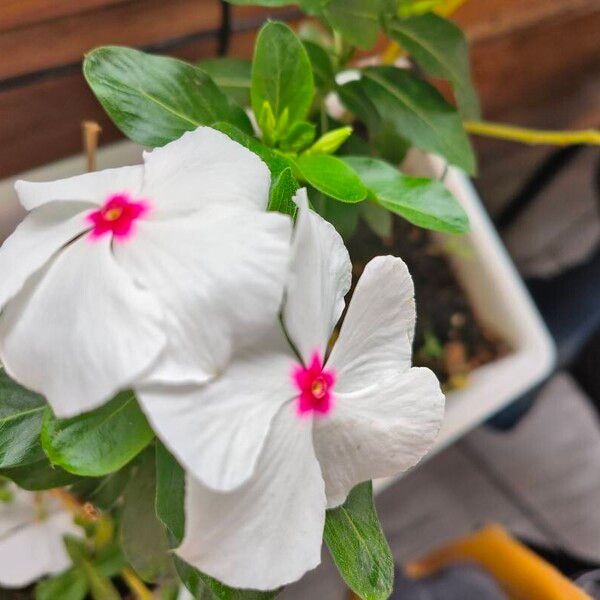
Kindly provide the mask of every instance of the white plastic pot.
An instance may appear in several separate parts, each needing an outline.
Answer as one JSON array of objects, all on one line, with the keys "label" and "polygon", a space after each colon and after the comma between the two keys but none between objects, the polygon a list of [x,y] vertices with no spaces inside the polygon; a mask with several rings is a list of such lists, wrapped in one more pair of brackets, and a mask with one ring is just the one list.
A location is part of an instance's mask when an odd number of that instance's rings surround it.
[{"label": "white plastic pot", "polygon": [[[463,252],[452,254],[450,259],[481,323],[496,332],[506,340],[512,349],[511,353],[492,363],[480,367],[471,373],[468,387],[448,394],[444,424],[431,454],[445,447],[539,383],[551,372],[555,358],[555,349],[551,338],[521,279],[489,219],[478,196],[468,178],[458,170],[449,168],[444,177],[445,183],[467,212],[471,225],[470,233],[458,238],[467,250],[468,258],[460,258]],[[130,142],[120,142],[101,149],[98,154],[98,169],[138,163],[141,155],[140,147]],[[83,155],[30,171],[18,177],[30,180],[49,180],[82,173],[86,168]],[[22,216],[13,188],[15,177],[0,183],[0,235],[9,231]],[[412,151],[404,166],[405,170],[413,174],[441,177],[444,171],[444,164],[440,159]],[[376,482],[376,489],[381,490],[393,480]]]},{"label": "white plastic pot", "polygon": [[[543,381],[552,372],[556,352],[554,343],[522,280],[497,233],[477,193],[468,177],[458,169],[448,168],[444,174],[445,162],[436,157],[412,150],[403,166],[403,170],[411,174],[441,179],[467,212],[470,222],[470,233],[460,237],[461,252],[449,253],[449,259],[480,323],[502,337],[511,348],[511,352],[500,359],[475,369],[469,376],[469,384],[464,388],[450,392],[447,396],[445,418],[439,435],[429,457],[444,448]],[[375,482],[375,491],[380,491],[396,480],[392,478]]]}]

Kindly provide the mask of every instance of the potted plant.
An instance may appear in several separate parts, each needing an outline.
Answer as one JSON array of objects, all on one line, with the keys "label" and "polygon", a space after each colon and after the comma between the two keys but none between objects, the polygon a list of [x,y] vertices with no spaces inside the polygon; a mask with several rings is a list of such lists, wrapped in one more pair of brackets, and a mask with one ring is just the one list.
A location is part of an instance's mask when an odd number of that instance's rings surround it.
[{"label": "potted plant", "polygon": [[[417,332],[415,354],[419,363],[437,370],[449,392],[447,415],[438,448],[540,380],[552,366],[553,350],[547,334],[465,175],[477,169],[463,120],[478,116],[478,103],[470,81],[465,38],[456,26],[432,10],[440,2],[301,0],[300,6],[324,25],[305,29],[302,39],[284,23],[268,22],[259,34],[252,63],[220,59],[196,65],[120,47],[99,48],[86,55],[84,73],[91,88],[118,127],[135,143],[158,149],[144,155],[144,164],[48,184],[18,183],[19,198],[33,213],[3,249],[6,264],[15,260],[15,249],[32,260],[4,283],[0,344],[4,366],[0,389],[0,471],[3,494],[28,504],[25,517],[10,502],[0,517],[8,533],[26,530],[32,543],[44,541],[43,561],[7,583],[14,585],[50,575],[36,587],[36,598],[118,598],[125,588],[139,598],[149,598],[153,587],[175,598],[180,581],[198,598],[268,599],[315,564],[322,533],[347,585],[361,598],[388,598],[393,588],[393,561],[373,508],[371,479],[404,471],[432,447],[441,419],[441,395],[429,368],[408,368],[414,315],[411,280],[401,260],[371,256],[403,252],[429,256],[446,280],[451,300],[464,288],[473,307],[461,296],[461,310],[438,319],[452,328],[442,332],[433,312]],[[414,70],[387,63],[363,67],[351,81],[339,82],[358,48],[372,48],[383,28],[427,74],[451,82],[459,109]],[[277,371],[280,358],[264,328],[280,327],[279,313],[287,336],[277,342],[298,358],[292,380],[297,423],[287,432],[284,416],[246,401],[291,383]],[[321,433],[296,456],[297,470],[271,489],[287,451],[262,451],[272,431],[281,431],[281,444],[294,441],[308,413]],[[343,396],[381,398],[380,413],[351,417],[334,429],[318,419],[343,407]],[[61,234],[50,250],[37,251],[39,238],[59,227]],[[343,325],[330,336],[351,285],[354,289]],[[328,486],[326,499],[314,481],[315,455]],[[217,416],[211,408],[239,398],[239,406]],[[93,251],[105,247],[104,264],[86,262]],[[355,259],[352,280],[341,234]],[[331,113],[332,94],[344,104],[344,114]],[[110,319],[91,309],[110,300]],[[384,62],[395,62],[399,48],[393,45]],[[50,272],[60,277],[58,287],[45,283]],[[365,375],[359,390],[351,387],[357,373]],[[64,534],[67,541],[57,560],[57,543]],[[113,257],[123,271],[110,276]],[[279,556],[264,550],[278,542]],[[11,482],[33,494],[24,498]],[[365,446],[357,442],[366,423]],[[43,319],[49,302],[54,319]],[[4,554],[25,544],[19,539]],[[76,516],[77,531],[65,514]],[[255,509],[256,521],[242,511]],[[341,455],[329,442],[339,440]]]}]

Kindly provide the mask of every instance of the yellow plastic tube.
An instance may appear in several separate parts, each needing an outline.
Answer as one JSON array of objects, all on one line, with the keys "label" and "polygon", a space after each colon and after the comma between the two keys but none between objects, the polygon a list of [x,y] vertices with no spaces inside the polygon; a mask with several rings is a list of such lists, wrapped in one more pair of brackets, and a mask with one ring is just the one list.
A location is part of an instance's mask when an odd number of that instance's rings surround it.
[{"label": "yellow plastic tube", "polygon": [[493,576],[511,600],[592,600],[590,596],[577,587],[557,570],[533,552],[510,536],[500,525],[490,525],[469,536],[457,540],[433,552],[421,560],[409,564],[406,568],[407,575],[416,578],[424,577],[452,564],[468,561],[476,563]]}]

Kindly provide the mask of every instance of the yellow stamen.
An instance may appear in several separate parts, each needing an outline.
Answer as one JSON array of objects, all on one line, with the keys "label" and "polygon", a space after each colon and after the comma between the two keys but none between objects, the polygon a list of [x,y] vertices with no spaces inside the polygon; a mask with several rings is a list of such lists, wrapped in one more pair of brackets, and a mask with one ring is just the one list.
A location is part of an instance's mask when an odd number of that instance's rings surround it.
[{"label": "yellow stamen", "polygon": [[319,378],[313,382],[311,389],[312,394],[315,398],[320,399],[325,395],[326,389],[326,385],[323,380]]},{"label": "yellow stamen", "polygon": [[113,208],[108,210],[104,213],[104,218],[108,221],[114,221],[118,219],[122,214],[124,209],[120,208]]}]

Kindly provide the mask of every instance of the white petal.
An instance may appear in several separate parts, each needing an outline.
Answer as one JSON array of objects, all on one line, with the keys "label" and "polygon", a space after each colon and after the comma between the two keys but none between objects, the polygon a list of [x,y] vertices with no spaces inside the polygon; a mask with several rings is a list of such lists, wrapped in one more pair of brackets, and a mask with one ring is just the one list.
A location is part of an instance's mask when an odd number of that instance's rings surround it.
[{"label": "white petal", "polygon": [[359,483],[375,478],[396,475],[415,465],[431,447],[437,435],[443,418],[444,398],[435,375],[430,370],[423,368],[412,368],[406,372],[380,380],[376,371],[371,374],[371,383],[365,382],[363,387],[352,392],[336,393],[333,412],[327,417],[315,420],[314,443],[325,481],[329,509],[338,506],[344,502],[350,490]]},{"label": "white petal", "polygon": [[351,263],[346,249],[341,238],[333,226],[313,211],[309,209],[306,190],[302,189],[297,193],[295,200],[299,207],[299,211],[294,235],[292,267],[287,286],[287,297],[283,313],[285,326],[290,337],[306,363],[314,351],[319,351],[324,356],[330,336],[344,309],[344,297],[350,288],[351,282]]},{"label": "white petal", "polygon": [[271,177],[268,168],[258,156],[220,132],[207,127],[201,127],[164,146],[144,154],[145,168],[144,182],[142,195],[157,206],[157,213],[169,214],[178,211],[189,212],[215,205],[264,210],[267,204]]},{"label": "white petal", "polygon": [[311,419],[299,420],[291,403],[283,406],[274,421],[254,477],[240,489],[229,493],[221,493],[208,490],[188,475],[186,497],[186,534],[182,546],[175,551],[190,564],[230,586],[263,590],[273,589],[297,580],[306,572],[319,564],[325,514],[325,501],[323,481],[312,447]]},{"label": "white petal", "polygon": [[161,301],[165,312],[168,346],[160,362],[150,375],[149,382],[200,383],[215,375],[229,360],[234,343],[243,343],[275,321],[280,306],[289,258],[289,241],[291,224],[289,218],[275,213],[236,211],[213,207],[209,210],[175,219],[148,221],[140,220],[136,239],[126,244],[115,244],[114,252],[117,259],[142,287],[151,291]]},{"label": "white petal", "polygon": [[7,304],[0,318],[0,357],[8,373],[23,385],[45,395],[58,417],[68,417],[93,409],[136,380],[155,361],[165,344],[160,306],[149,293],[136,287],[131,279],[117,264],[111,252],[109,237],[92,243],[84,236],[63,250],[43,269],[29,279],[19,294]]},{"label": "white petal", "polygon": [[142,165],[138,165],[109,169],[88,173],[64,179],[50,182],[37,182],[17,181],[15,187],[21,203],[28,211],[52,201],[86,201],[97,205],[102,203],[112,194],[125,192],[136,198],[140,191],[144,169]]},{"label": "white petal", "polygon": [[252,474],[270,427],[272,419],[283,404],[294,397],[290,374],[295,361],[280,330],[269,340],[261,341],[238,355],[220,376],[203,386],[181,387],[150,386],[138,388],[138,398],[155,431],[188,471],[210,488],[228,491],[244,483]]},{"label": "white petal", "polygon": [[367,264],[354,292],[338,338],[327,364],[335,369],[337,376],[336,391],[352,392],[368,384],[375,376],[380,378],[407,370],[411,366],[412,343],[416,316],[414,298],[414,288],[412,279],[404,262],[398,258],[388,256],[375,258]]},{"label": "white petal", "polygon": [[59,512],[49,516],[42,522],[31,521],[0,536],[0,585],[10,588],[19,588],[30,584],[46,575],[53,575],[61,572],[69,567],[71,563],[63,544],[63,535],[69,534],[75,535],[81,531],[73,523],[72,517],[65,512]]},{"label": "white petal", "polygon": [[85,221],[85,213],[94,205],[82,203],[67,203],[57,202],[39,208],[29,214],[0,248],[0,303],[0,309],[16,294],[20,291],[28,277],[40,269],[63,246],[90,227]]}]

